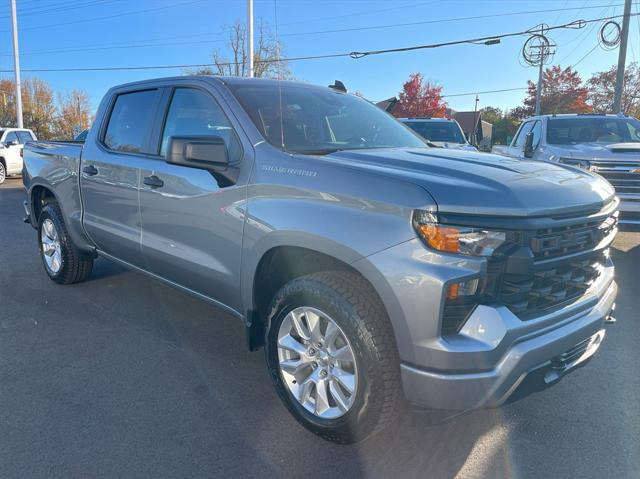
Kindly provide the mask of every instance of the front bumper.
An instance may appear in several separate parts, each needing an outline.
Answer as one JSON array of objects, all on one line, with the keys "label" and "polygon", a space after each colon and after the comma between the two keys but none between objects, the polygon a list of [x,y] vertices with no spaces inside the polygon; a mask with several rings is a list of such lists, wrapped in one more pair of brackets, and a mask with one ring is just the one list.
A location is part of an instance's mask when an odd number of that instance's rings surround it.
[{"label": "front bumper", "polygon": [[[401,365],[402,378],[405,394],[408,400],[420,406],[437,409],[466,410],[503,404],[530,373],[538,373],[544,369],[543,380],[548,384],[555,382],[591,357],[598,349],[604,337],[603,321],[611,312],[617,292],[616,282],[612,282],[596,306],[585,314],[581,314],[564,321],[563,325],[534,337],[513,344],[495,367],[487,371],[466,373],[445,373],[428,371],[406,364]],[[577,346],[581,353],[565,364],[557,364]]]},{"label": "front bumper", "polygon": [[[428,250],[416,239],[401,244],[354,263],[373,283],[387,309],[395,334],[401,361],[401,371],[405,397],[414,404],[431,409],[464,410],[502,404],[529,374],[542,368],[551,368],[544,381],[554,382],[594,354],[602,341],[604,321],[611,313],[617,292],[612,261],[608,259],[596,281],[584,295],[572,303],[539,317],[522,321],[505,306],[480,305],[469,315],[458,335],[443,337],[441,333],[441,320],[446,288],[451,281],[464,281],[485,275],[487,263],[485,259],[443,254]],[[560,369],[556,363],[578,344],[586,344],[589,352],[577,362],[572,361]],[[368,273],[373,270],[378,271],[378,276]]]}]

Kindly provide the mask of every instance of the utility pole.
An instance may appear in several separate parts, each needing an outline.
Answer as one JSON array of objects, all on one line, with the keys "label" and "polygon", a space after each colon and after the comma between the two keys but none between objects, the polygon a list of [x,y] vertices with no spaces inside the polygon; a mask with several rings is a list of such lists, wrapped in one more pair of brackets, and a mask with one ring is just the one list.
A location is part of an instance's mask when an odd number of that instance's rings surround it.
[{"label": "utility pole", "polygon": [[254,49],[253,26],[253,0],[247,0],[247,28],[248,50],[248,76],[253,79],[254,76]]},{"label": "utility pole", "polygon": [[23,128],[22,100],[21,95],[20,70],[19,57],[18,32],[17,22],[16,5],[15,0],[10,0],[12,21],[13,43],[14,65],[15,74],[16,104],[17,124],[18,128]]},{"label": "utility pole", "polygon": [[622,110],[622,96],[624,85],[624,79],[627,47],[631,7],[631,0],[625,0],[624,9],[622,29],[621,35],[615,87],[613,110],[613,113],[620,113]]},{"label": "utility pole", "polygon": [[476,94],[474,106],[474,114],[473,129],[470,140],[473,145],[477,147],[477,110],[479,99],[478,95]]},{"label": "utility pole", "polygon": [[[541,111],[541,106],[542,90],[543,86],[542,82],[543,76],[543,69],[546,57],[546,53],[545,50],[546,44],[543,40],[540,44],[540,49],[539,56],[540,54],[539,65],[539,74],[536,92],[535,115],[540,115]],[[544,36],[544,26],[541,26],[541,35]]]}]

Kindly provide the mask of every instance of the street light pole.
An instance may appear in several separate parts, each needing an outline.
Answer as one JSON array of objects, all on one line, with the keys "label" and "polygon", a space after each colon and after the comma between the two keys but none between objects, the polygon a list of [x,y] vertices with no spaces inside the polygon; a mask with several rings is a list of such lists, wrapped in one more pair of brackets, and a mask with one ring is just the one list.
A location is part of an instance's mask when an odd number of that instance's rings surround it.
[{"label": "street light pole", "polygon": [[247,27],[248,49],[248,75],[250,78],[254,77],[254,49],[253,26],[253,0],[247,0]]},{"label": "street light pole", "polygon": [[12,21],[13,43],[14,64],[15,76],[15,91],[16,99],[15,97],[17,120],[17,124],[18,128],[23,128],[23,121],[22,102],[21,93],[20,70],[19,56],[18,33],[16,8],[16,4],[15,0],[10,0]]},{"label": "street light pole", "polygon": [[623,20],[620,43],[619,54],[617,69],[613,108],[613,113],[620,113],[622,110],[622,96],[624,85],[624,79],[626,59],[630,17],[631,7],[631,0],[625,0],[624,9]]}]

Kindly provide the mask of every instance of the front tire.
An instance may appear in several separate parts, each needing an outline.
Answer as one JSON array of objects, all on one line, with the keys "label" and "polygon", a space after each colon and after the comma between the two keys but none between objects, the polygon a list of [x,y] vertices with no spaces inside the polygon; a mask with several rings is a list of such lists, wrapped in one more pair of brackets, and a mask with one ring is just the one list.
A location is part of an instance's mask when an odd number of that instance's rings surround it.
[{"label": "front tire", "polygon": [[71,284],[83,281],[91,274],[93,263],[93,259],[77,249],[73,243],[64,223],[62,213],[57,203],[48,203],[42,210],[38,219],[38,234],[40,255],[46,272],[50,279],[60,284]]},{"label": "front tire", "polygon": [[2,184],[5,182],[6,178],[7,175],[5,166],[3,162],[4,161],[0,161],[0,184]]},{"label": "front tire", "polygon": [[306,428],[328,440],[339,443],[351,443],[359,441],[389,425],[400,411],[403,400],[398,353],[392,329],[384,307],[370,284],[357,274],[339,271],[310,274],[290,281],[277,293],[271,304],[265,344],[267,364],[277,392],[290,412]]}]

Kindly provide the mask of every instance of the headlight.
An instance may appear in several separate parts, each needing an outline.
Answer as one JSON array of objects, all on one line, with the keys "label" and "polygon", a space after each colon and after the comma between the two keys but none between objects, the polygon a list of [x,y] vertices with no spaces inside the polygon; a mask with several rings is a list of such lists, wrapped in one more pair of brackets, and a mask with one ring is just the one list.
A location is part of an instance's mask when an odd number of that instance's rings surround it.
[{"label": "headlight", "polygon": [[589,160],[569,158],[559,158],[559,162],[565,164],[572,166],[578,167],[586,170],[591,171],[591,165]]},{"label": "headlight", "polygon": [[491,256],[496,249],[505,242],[507,235],[503,232],[486,230],[482,229],[440,224],[435,213],[415,209],[413,216],[413,223],[415,230],[428,246],[439,251],[478,256]]}]

